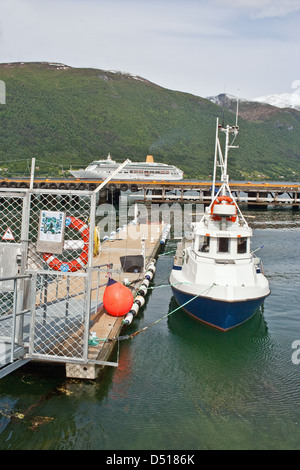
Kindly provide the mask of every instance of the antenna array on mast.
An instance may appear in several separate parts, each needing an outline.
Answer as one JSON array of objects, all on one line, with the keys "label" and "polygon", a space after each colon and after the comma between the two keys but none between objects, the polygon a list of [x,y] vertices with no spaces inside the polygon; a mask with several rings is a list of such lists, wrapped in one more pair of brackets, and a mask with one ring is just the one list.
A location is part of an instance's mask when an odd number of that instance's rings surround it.
[{"label": "antenna array on mast", "polygon": [[[237,100],[236,117],[235,126],[223,125],[225,124],[219,125],[219,118],[217,118],[216,133],[216,141],[215,148],[214,165],[213,180],[211,197],[213,201],[215,195],[215,191],[217,167],[221,169],[222,194],[225,195],[227,188],[229,192],[230,191],[228,186],[229,182],[229,177],[227,173],[227,169],[228,155],[229,149],[234,148],[239,148],[233,144],[239,131],[238,120],[238,98]],[[225,151],[223,156],[221,145],[219,139],[219,131],[224,132],[226,137],[225,138]],[[234,135],[231,144],[229,141],[230,135]]]}]

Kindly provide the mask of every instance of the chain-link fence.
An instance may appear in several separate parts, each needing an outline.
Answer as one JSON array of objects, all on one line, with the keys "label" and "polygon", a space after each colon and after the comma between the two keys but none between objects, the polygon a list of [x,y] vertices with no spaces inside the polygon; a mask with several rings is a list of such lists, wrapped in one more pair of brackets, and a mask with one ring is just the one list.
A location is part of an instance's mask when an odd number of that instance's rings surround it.
[{"label": "chain-link fence", "polygon": [[[21,275],[31,275],[30,281],[26,278],[18,279],[18,307],[14,306],[16,295],[15,284],[13,279],[0,282],[0,340],[15,333],[13,326],[17,320],[18,341],[20,339],[20,328],[23,342],[28,339],[28,348],[27,357],[60,361],[87,361],[88,348],[89,321],[91,309],[93,262],[93,252],[95,240],[95,222],[96,194],[88,191],[53,190],[34,189],[30,190],[5,190],[0,188],[0,217],[2,230],[0,248],[0,275],[1,279]],[[21,315],[17,312],[30,312],[30,315]],[[59,246],[58,250],[51,251],[52,246]]]},{"label": "chain-link fence", "polygon": [[87,285],[87,273],[72,274],[52,273],[46,273],[38,272],[33,278],[33,282],[36,286],[36,307],[33,315],[29,351],[31,356],[52,357],[71,359],[81,359],[85,356],[84,345],[85,331],[86,321],[89,317],[88,313],[90,309]]}]

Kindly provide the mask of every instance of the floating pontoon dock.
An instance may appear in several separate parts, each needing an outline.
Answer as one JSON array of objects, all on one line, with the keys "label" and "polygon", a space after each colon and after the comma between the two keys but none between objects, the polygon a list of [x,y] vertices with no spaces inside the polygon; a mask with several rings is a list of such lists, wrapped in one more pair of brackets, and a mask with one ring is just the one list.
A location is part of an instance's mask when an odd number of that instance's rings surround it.
[{"label": "floating pontoon dock", "polygon": [[[165,226],[164,224],[140,224],[137,222],[125,226],[114,236],[107,240],[102,244],[99,258],[94,258],[94,263],[101,262],[107,266],[105,276],[111,277],[118,282],[130,287],[134,296],[136,296],[148,270],[149,266],[155,263],[155,258],[160,248],[160,242]],[[99,372],[105,365],[118,366],[118,363],[108,361],[117,343],[113,340],[118,337],[124,327],[124,322],[127,316],[116,317],[108,314],[105,310],[101,302],[99,306],[99,301],[102,300],[106,283],[100,285],[99,290],[99,276],[96,272],[92,281],[95,286],[92,298],[93,303],[97,306],[95,313],[92,315],[89,333],[91,338],[94,333],[96,339],[94,345],[90,344],[89,351],[89,364],[82,365],[71,363],[66,363],[66,371],[67,377],[72,377],[87,378],[91,379],[96,378]],[[128,260],[137,259],[142,259],[143,263],[139,266],[130,266],[128,271],[124,270],[121,261],[123,257]],[[112,265],[113,269],[108,268]]]}]

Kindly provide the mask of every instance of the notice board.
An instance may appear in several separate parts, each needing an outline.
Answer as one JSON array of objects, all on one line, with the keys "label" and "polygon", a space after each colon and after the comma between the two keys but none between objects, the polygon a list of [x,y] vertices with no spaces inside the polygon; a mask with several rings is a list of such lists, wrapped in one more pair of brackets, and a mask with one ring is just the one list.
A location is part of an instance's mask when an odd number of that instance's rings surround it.
[{"label": "notice board", "polygon": [[40,212],[39,227],[38,231],[37,248],[36,248],[38,252],[41,252],[57,254],[62,254],[64,242],[65,218],[65,212],[54,211],[42,210]]}]

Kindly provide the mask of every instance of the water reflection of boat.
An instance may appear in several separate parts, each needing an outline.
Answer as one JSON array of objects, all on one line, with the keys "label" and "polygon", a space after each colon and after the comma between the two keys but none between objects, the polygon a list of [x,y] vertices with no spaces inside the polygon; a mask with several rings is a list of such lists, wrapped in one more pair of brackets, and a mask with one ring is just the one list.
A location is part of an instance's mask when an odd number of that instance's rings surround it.
[{"label": "water reflection of boat", "polygon": [[[230,190],[227,169],[227,160],[229,148],[233,148],[233,143],[238,133],[238,126],[220,126],[217,120],[214,168],[211,202],[200,222],[193,224],[191,236],[178,243],[173,266],[170,277],[170,281],[175,299],[190,315],[203,322],[224,331],[228,330],[241,324],[253,316],[270,292],[269,284],[263,273],[261,261],[250,249],[252,231],[240,210]],[[217,167],[221,168],[221,186],[215,195]],[[219,138],[219,132],[225,133],[225,151],[223,155]],[[233,136],[233,141],[229,145],[229,138]]]}]

